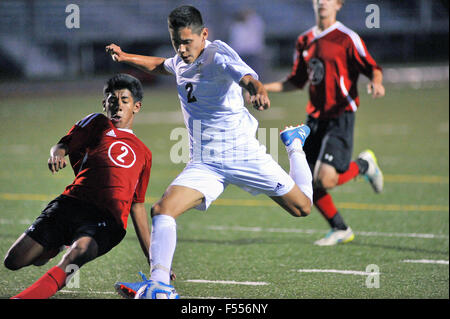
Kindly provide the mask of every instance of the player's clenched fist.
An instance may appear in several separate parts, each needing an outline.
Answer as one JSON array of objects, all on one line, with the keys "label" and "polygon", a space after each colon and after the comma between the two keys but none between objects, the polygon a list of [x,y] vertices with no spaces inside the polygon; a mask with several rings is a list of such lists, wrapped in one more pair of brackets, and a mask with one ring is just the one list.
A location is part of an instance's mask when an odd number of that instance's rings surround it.
[{"label": "player's clenched fist", "polygon": [[250,103],[253,104],[253,107],[258,110],[261,111],[269,108],[270,106],[270,101],[267,95],[265,94],[260,94],[258,93],[255,95],[250,96]]},{"label": "player's clenched fist", "polygon": [[64,157],[58,156],[50,156],[48,160],[48,165],[49,169],[53,174],[62,169],[65,167],[66,167],[66,161]]},{"label": "player's clenched fist", "polygon": [[370,82],[367,86],[367,90],[368,94],[371,94],[373,98],[376,98],[385,96],[385,89],[383,85],[379,83]]},{"label": "player's clenched fist", "polygon": [[117,62],[121,62],[123,59],[125,54],[118,45],[114,44],[111,44],[105,47],[106,52],[110,54],[113,60]]},{"label": "player's clenched fist", "polygon": [[58,145],[53,146],[50,151],[50,156],[48,160],[48,167],[49,169],[52,173],[53,174],[66,167],[67,163],[66,164],[65,156],[67,153],[67,148],[65,145],[61,144],[56,144]]},{"label": "player's clenched fist", "polygon": [[246,75],[240,80],[239,85],[247,90],[244,97],[246,102],[252,104],[254,108],[260,111],[270,108],[270,100],[267,94],[267,92],[262,83],[254,78],[250,75]]}]

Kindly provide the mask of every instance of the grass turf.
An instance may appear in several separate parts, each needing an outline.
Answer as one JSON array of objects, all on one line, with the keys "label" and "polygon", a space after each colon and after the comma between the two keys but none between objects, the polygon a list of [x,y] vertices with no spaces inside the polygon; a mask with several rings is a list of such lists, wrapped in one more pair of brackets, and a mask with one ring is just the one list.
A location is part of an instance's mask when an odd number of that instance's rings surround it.
[{"label": "grass turf", "polygon": [[[369,184],[362,179],[350,182],[331,191],[339,210],[357,235],[352,243],[334,247],[317,247],[311,244],[327,232],[329,226],[315,209],[308,218],[293,218],[262,195],[254,197],[231,185],[207,212],[189,211],[177,220],[178,240],[173,266],[177,276],[175,287],[182,297],[199,298],[371,298],[449,298],[449,216],[448,212],[449,198],[449,123],[448,82],[443,87],[415,89],[388,87],[386,98],[373,100],[362,91],[361,106],[356,116],[354,155],[368,147],[374,150],[385,175],[385,191],[379,195],[373,193]],[[49,148],[77,121],[89,113],[101,111],[101,95],[82,95],[78,93],[71,96],[16,97],[0,101],[0,114],[3,121],[0,130],[0,253],[3,257],[10,246],[38,215],[47,202],[60,193],[73,178],[72,171],[68,168],[52,176],[46,166]],[[128,232],[122,243],[106,255],[84,266],[79,273],[80,288],[66,288],[52,298],[119,298],[112,289],[115,281],[136,281],[139,269],[148,274],[148,265],[140,249],[130,222]],[[169,140],[170,131],[184,124],[166,123],[162,116],[160,123],[149,124],[144,120],[136,123],[134,130],[153,152],[154,162],[148,192],[148,209],[185,165],[172,163],[169,154],[176,141]],[[261,113],[251,110],[263,128],[279,128],[304,121],[305,91],[271,96],[273,109]],[[0,298],[8,298],[30,285],[59,260],[61,255],[42,267],[28,267],[14,272],[0,266]],[[147,88],[141,118],[180,111],[175,91]],[[376,264],[380,270],[379,288],[366,288],[367,275],[311,272],[299,272],[300,269],[365,271],[369,264]],[[279,163],[288,171],[288,160],[282,145],[278,143],[278,156]],[[447,264],[408,263],[403,260],[446,260]],[[256,282],[260,285],[224,284],[213,281]],[[207,283],[191,282],[198,279],[212,281]]]}]

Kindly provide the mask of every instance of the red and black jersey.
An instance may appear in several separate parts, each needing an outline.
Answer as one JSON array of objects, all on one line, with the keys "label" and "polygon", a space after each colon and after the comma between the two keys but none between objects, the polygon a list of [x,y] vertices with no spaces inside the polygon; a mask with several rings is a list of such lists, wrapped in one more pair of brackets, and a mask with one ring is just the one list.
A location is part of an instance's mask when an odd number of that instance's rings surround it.
[{"label": "red and black jersey", "polygon": [[357,81],[360,73],[372,79],[373,69],[381,69],[369,53],[363,41],[359,35],[339,22],[337,22],[322,32],[317,32],[317,27],[312,28],[299,36],[296,45],[296,55],[292,71],[287,80],[301,89],[309,82],[309,101],[306,108],[307,113],[315,118],[334,118],[346,111],[356,111],[359,105],[359,100],[357,88]]},{"label": "red and black jersey", "polygon": [[120,225],[126,228],[128,217],[132,203],[143,203],[150,176],[152,161],[152,155],[149,149],[133,134],[131,130],[117,129],[107,117],[100,113],[95,113],[89,115],[74,125],[68,133],[58,142],[67,145],[69,152],[69,159],[75,174],[75,180],[67,186],[63,194],[96,205],[99,209],[111,213]]}]

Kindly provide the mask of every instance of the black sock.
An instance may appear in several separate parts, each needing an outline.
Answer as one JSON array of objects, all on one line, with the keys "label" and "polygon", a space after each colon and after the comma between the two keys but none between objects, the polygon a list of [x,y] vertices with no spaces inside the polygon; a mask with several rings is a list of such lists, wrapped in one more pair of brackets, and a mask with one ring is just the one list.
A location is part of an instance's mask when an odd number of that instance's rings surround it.
[{"label": "black sock", "polygon": [[328,221],[330,225],[333,229],[341,230],[345,230],[348,228],[339,212],[337,212],[334,217],[333,216],[330,220],[329,218]]},{"label": "black sock", "polygon": [[361,174],[365,174],[367,172],[368,168],[369,165],[367,161],[361,158],[359,158],[355,160],[355,161],[358,166],[360,175]]}]

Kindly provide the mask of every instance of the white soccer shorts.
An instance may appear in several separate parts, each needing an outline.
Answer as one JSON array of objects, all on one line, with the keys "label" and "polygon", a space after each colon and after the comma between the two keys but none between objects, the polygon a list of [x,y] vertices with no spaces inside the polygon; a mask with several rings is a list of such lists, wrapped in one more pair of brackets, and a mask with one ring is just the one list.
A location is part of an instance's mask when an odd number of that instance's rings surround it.
[{"label": "white soccer shorts", "polygon": [[200,210],[206,210],[214,200],[216,200],[229,184],[233,184],[254,195],[263,193],[271,197],[284,195],[290,191],[295,185],[294,181],[269,154],[265,154],[256,159],[247,161],[233,161],[222,163],[200,163],[190,162],[171,184],[171,185],[185,186],[197,190],[203,194],[205,198],[203,203],[194,208]]}]

